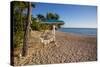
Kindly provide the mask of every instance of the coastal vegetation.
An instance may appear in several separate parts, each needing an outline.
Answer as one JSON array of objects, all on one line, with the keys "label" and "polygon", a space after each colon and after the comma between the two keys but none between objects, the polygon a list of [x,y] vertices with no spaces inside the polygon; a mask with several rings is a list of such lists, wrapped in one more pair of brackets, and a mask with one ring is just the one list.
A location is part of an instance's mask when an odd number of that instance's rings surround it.
[{"label": "coastal vegetation", "polygon": [[[41,14],[37,14],[36,17],[32,14],[32,10],[34,10],[34,8],[37,8],[36,4],[28,2],[19,1],[18,3],[18,1],[14,1],[13,4],[13,9],[12,7],[13,11],[13,42],[14,48],[21,47],[23,48],[23,52],[21,53],[25,53],[22,55],[25,55],[27,48],[27,42],[29,38],[29,33],[30,35],[31,30],[40,31],[44,30],[48,30],[52,29],[52,24],[44,23],[44,22],[48,20],[52,20],[56,21],[60,19],[60,16],[56,13],[51,13],[49,12],[48,14],[47,12],[45,16]],[[61,25],[59,24],[55,26],[59,27],[57,28],[60,28]]]}]

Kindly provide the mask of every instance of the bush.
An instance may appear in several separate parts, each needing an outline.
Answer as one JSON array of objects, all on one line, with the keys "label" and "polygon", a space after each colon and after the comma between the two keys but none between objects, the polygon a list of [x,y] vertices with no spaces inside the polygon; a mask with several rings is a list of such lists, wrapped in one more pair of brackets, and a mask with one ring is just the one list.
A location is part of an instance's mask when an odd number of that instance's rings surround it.
[{"label": "bush", "polygon": [[13,45],[14,43],[14,48],[20,47],[23,42],[23,34],[24,36],[23,32],[14,32],[13,43],[14,41]]},{"label": "bush", "polygon": [[31,29],[34,30],[35,30],[39,31],[40,29],[40,23],[38,22],[33,22],[31,25]]}]

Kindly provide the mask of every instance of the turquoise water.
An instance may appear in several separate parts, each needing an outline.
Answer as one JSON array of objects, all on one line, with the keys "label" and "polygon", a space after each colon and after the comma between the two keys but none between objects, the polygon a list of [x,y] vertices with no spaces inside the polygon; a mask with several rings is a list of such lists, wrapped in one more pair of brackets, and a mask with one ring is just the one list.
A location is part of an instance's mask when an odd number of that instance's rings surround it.
[{"label": "turquoise water", "polygon": [[84,35],[91,35],[96,36],[97,34],[97,28],[61,28],[57,30],[59,30],[59,31],[71,33]]}]

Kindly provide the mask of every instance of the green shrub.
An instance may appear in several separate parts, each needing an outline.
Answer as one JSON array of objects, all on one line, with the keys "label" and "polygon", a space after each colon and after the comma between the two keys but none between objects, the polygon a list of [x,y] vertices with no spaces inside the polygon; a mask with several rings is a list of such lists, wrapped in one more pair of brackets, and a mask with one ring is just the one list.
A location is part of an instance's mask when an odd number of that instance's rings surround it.
[{"label": "green shrub", "polygon": [[13,42],[14,48],[21,47],[21,45],[23,42],[23,32],[14,32]]}]

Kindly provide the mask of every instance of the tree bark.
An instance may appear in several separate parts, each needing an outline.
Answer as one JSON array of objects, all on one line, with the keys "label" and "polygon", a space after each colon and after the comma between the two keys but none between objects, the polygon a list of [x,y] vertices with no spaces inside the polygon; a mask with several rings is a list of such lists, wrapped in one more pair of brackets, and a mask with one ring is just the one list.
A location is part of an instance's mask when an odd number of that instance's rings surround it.
[{"label": "tree bark", "polygon": [[29,40],[30,29],[31,17],[31,4],[32,3],[28,2],[28,9],[27,18],[28,16],[25,29],[24,38],[22,51],[22,56],[27,56],[28,52],[28,46],[29,42],[28,44]]}]

